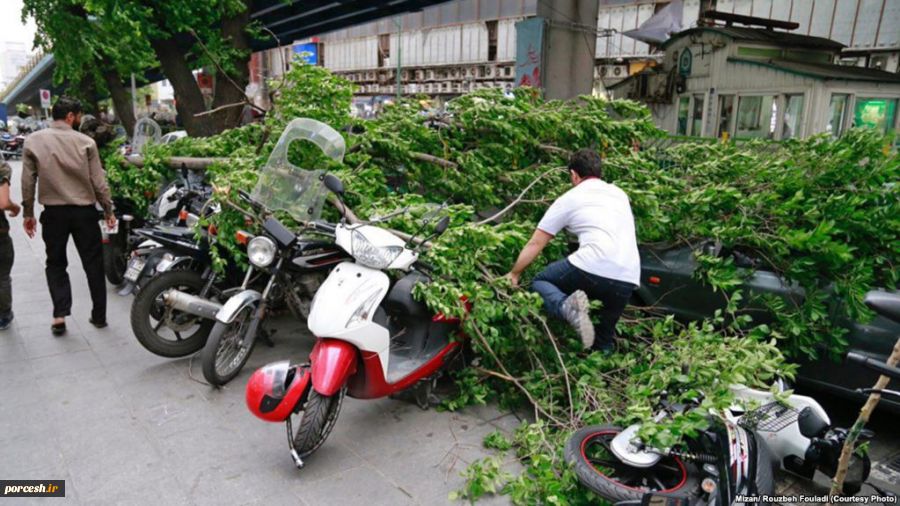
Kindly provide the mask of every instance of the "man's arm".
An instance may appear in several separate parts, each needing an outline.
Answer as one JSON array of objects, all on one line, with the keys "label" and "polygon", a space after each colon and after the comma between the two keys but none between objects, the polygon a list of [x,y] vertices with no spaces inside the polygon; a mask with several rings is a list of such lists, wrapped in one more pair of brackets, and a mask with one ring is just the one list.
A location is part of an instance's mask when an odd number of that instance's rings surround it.
[{"label": "man's arm", "polygon": [[34,217],[34,209],[35,191],[38,174],[34,156],[28,146],[28,142],[26,139],[26,144],[23,149],[23,168],[21,178],[22,204],[23,212],[23,217],[27,219]]},{"label": "man's arm", "polygon": [[113,207],[105,173],[100,162],[100,158],[98,149],[95,143],[92,143],[88,149],[89,169],[90,178],[96,198],[102,207],[107,218],[113,216]]},{"label": "man's arm", "polygon": [[534,232],[527,244],[523,248],[509,275],[514,286],[518,285],[519,278],[522,272],[539,256],[542,251],[554,236],[547,232],[538,228]]}]

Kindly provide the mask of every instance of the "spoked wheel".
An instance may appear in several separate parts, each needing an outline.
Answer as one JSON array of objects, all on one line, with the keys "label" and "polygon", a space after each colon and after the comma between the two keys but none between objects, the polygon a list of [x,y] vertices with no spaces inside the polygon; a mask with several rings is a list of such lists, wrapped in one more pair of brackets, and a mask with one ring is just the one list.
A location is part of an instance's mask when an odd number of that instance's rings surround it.
[{"label": "spoked wheel", "polygon": [[615,426],[595,426],[584,428],[574,433],[567,442],[564,459],[572,466],[581,483],[597,494],[613,502],[640,500],[646,492],[683,493],[688,496],[696,489],[696,480],[691,475],[691,468],[677,457],[664,457],[656,464],[648,468],[639,468],[626,464],[616,457],[610,448],[610,442],[623,430]]},{"label": "spoked wheel", "polygon": [[257,308],[254,304],[243,308],[231,323],[216,322],[203,349],[201,356],[203,375],[210,384],[217,386],[223,385],[235,378],[249,358],[255,341],[255,336],[250,335],[254,327],[253,322]]},{"label": "spoked wheel", "polygon": [[213,321],[172,309],[165,304],[163,297],[168,290],[174,289],[198,296],[206,283],[199,274],[192,271],[171,271],[160,274],[145,285],[134,299],[131,311],[131,326],[136,337],[145,348],[158,355],[171,358],[190,355],[202,349],[213,326]]}]

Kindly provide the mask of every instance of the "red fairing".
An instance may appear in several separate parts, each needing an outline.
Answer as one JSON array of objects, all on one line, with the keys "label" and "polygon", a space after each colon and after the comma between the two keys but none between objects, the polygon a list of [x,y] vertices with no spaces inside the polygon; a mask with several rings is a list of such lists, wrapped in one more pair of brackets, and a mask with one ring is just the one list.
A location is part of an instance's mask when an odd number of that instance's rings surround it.
[{"label": "red fairing", "polygon": [[429,377],[445,364],[453,352],[459,348],[460,342],[451,342],[427,362],[414,371],[395,383],[388,383],[377,353],[371,352],[362,352],[363,364],[359,372],[350,378],[347,394],[351,397],[362,399],[381,398],[406,389],[412,386],[419,380]]},{"label": "red fairing", "polygon": [[334,339],[319,339],[310,354],[312,385],[316,392],[324,396],[331,396],[338,392],[346,383],[348,378],[357,371],[357,358],[358,352],[355,346],[345,341]]}]

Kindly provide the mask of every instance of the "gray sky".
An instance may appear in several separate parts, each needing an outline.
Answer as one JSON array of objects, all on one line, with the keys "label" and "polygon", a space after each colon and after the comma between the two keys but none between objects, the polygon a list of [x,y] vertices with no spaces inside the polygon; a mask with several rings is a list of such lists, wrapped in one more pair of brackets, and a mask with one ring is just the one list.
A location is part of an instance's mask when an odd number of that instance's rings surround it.
[{"label": "gray sky", "polygon": [[22,6],[22,0],[0,0],[0,12],[3,12],[0,16],[0,41],[25,42],[29,51],[33,42],[33,37],[35,29],[33,21],[29,21],[28,25],[23,25],[20,19]]}]

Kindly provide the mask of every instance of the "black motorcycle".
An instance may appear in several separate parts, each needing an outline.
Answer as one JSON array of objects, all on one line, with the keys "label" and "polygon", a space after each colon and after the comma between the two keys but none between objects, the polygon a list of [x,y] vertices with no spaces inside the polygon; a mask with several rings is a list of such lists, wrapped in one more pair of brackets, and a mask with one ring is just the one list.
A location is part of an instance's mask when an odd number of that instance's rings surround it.
[{"label": "black motorcycle", "polygon": [[[265,326],[266,317],[280,306],[286,306],[296,318],[306,321],[313,297],[332,268],[348,258],[347,254],[333,243],[333,228],[325,224],[318,225],[312,231],[331,235],[332,239],[325,241],[298,236],[275,217],[270,216],[262,222],[262,232],[248,241],[247,254],[250,264],[240,289],[228,300],[217,314],[215,323],[201,354],[202,371],[207,381],[217,386],[227,383],[238,374],[246,362],[255,344],[257,335],[267,337],[271,334]],[[245,194],[240,196],[261,214],[267,214],[266,210]],[[251,285],[263,287],[261,292]]]}]

